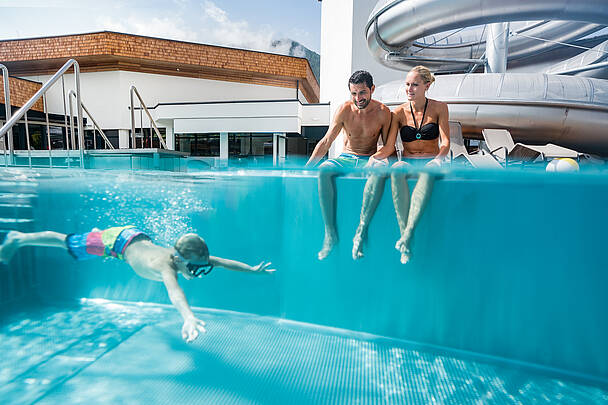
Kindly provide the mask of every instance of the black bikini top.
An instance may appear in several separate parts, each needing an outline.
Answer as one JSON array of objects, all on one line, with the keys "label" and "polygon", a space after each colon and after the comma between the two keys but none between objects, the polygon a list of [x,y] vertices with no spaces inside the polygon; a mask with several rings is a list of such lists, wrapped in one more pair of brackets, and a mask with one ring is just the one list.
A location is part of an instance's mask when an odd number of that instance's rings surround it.
[{"label": "black bikini top", "polygon": [[[430,123],[423,125],[419,128],[418,127],[414,114],[411,103],[410,104],[410,109],[414,122],[414,127],[410,126],[403,126],[400,130],[400,134],[402,142],[411,142],[417,140],[433,140],[439,138],[439,127],[437,123]],[[428,104],[428,99],[426,99],[425,105],[422,118],[421,123],[424,122],[425,115]]]}]

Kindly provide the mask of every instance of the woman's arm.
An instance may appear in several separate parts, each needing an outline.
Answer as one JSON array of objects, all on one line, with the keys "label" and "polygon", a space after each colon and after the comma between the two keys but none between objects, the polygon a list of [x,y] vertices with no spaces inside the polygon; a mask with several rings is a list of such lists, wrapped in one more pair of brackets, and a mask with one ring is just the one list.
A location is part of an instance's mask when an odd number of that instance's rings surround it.
[{"label": "woman's arm", "polygon": [[440,136],[440,143],[439,152],[435,158],[441,161],[446,157],[450,150],[450,139],[449,118],[449,114],[448,105],[445,103],[439,101],[439,116],[438,120]]},{"label": "woman's arm", "polygon": [[438,121],[440,137],[439,138],[439,150],[437,154],[426,166],[440,166],[443,162],[445,157],[449,153],[450,149],[449,122],[449,113],[447,104],[439,101],[433,101],[438,104],[439,112]]}]

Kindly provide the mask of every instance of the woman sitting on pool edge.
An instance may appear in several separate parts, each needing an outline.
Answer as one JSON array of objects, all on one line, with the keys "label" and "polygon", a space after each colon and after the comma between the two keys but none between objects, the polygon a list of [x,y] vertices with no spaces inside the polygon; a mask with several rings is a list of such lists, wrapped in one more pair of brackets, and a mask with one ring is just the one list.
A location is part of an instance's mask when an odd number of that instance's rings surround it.
[{"label": "woman sitting on pool edge", "polygon": [[[397,134],[399,134],[404,148],[401,162],[397,162],[391,167],[401,169],[428,167],[439,167],[450,150],[449,125],[449,114],[447,104],[443,102],[426,98],[426,92],[435,79],[429,69],[423,66],[416,66],[410,70],[405,81],[405,88],[408,100],[393,111],[391,125],[386,145],[381,148],[372,158],[382,160],[394,154]],[[394,247],[401,253],[401,263],[406,264],[410,258],[410,242],[415,228],[431,193],[434,180],[430,174],[425,172],[421,173],[410,200],[409,189],[407,182],[408,173],[404,174],[402,169],[391,173],[392,197],[401,236]],[[368,226],[380,200],[385,180],[384,176],[372,174],[366,183],[359,225],[353,241],[353,260],[363,256],[362,245],[366,238]]]},{"label": "woman sitting on pool edge", "polygon": [[113,257],[123,260],[141,277],[164,283],[170,299],[183,318],[182,336],[188,343],[196,339],[200,332],[205,332],[205,323],[194,315],[177,280],[178,273],[188,280],[206,275],[217,265],[229,270],[262,273],[268,273],[276,271],[270,268],[270,262],[262,262],[254,267],[237,261],[210,256],[206,242],[199,236],[192,233],[182,235],[172,247],[165,247],[155,244],[146,234],[132,226],[121,226],[102,230],[94,229],[90,232],[82,234],[64,234],[52,231],[25,233],[14,231],[8,233],[4,242],[0,247],[0,262],[8,263],[19,248],[27,246],[40,246],[66,249],[76,260],[85,260],[96,256]]}]

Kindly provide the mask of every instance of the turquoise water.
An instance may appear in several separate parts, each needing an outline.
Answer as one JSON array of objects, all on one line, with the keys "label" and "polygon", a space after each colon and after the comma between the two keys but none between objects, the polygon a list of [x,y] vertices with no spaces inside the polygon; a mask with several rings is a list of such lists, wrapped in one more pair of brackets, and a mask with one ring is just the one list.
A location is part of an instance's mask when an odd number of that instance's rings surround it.
[{"label": "turquoise water", "polygon": [[399,340],[247,314],[208,310],[195,311],[199,317],[208,321],[208,333],[192,344],[183,343],[176,332],[181,325],[169,306],[95,300],[83,300],[66,307],[47,306],[43,311],[20,311],[19,318],[0,329],[0,348],[11,355],[1,359],[0,396],[12,404],[149,403],[221,404],[290,403],[334,404],[491,403],[558,403],[579,404],[608,402],[608,392],[599,388],[499,363],[492,363],[459,353],[451,353]]},{"label": "turquoise water", "polygon": [[10,265],[0,267],[2,318],[2,358],[0,398],[12,403],[104,402],[133,404],[140,395],[147,402],[236,403],[600,403],[608,401],[608,323],[603,231],[607,228],[608,178],[601,172],[556,175],[518,170],[498,174],[460,170],[441,173],[414,237],[412,262],[403,267],[393,246],[398,232],[388,184],[370,230],[363,260],[351,261],[351,239],[357,225],[364,182],[360,175],[347,175],[337,179],[339,246],[323,263],[315,259],[323,238],[315,173],[298,170],[233,170],[184,174],[107,171],[4,170],[0,199],[21,202],[22,207],[4,207],[5,224],[26,231],[52,230],[68,233],[133,222],[160,243],[170,244],[183,232],[197,232],[206,239],[212,255],[254,263],[270,259],[279,271],[266,276],[216,270],[202,280],[180,281],[191,303],[208,325],[208,333],[190,346],[180,341],[180,316],[170,306],[163,285],[138,278],[122,262],[110,259],[76,263],[64,252],[42,248],[24,248]]}]

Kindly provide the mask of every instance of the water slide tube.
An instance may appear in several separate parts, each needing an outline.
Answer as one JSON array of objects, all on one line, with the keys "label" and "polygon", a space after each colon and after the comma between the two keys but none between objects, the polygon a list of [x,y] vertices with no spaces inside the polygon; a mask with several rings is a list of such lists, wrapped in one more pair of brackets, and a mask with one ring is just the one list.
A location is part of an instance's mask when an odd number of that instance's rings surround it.
[{"label": "water slide tube", "polygon": [[[497,0],[461,0],[454,2],[443,0],[381,0],[371,13],[366,29],[369,49],[379,62],[390,67],[407,70],[418,64],[424,64],[439,72],[469,71],[484,55],[483,24],[515,21],[510,30],[516,34],[509,38],[508,60],[528,57],[600,31],[608,21],[608,5],[602,0],[579,2],[564,0],[539,0],[519,1],[510,3]],[[450,118],[461,122],[466,136],[478,137],[482,128],[508,128],[516,141],[541,144],[551,142],[589,153],[608,154],[608,138],[604,126],[608,119],[608,81],[589,77],[575,77],[543,73],[502,73],[498,74],[461,74],[438,77],[428,96],[448,102],[450,109]],[[573,74],[593,72],[603,73],[603,69],[588,69],[589,64],[604,64],[606,44],[601,43],[593,50],[550,67],[551,73]],[[375,96],[387,104],[398,104],[406,100],[402,80],[378,86]],[[458,39],[451,38],[447,31],[475,27],[458,33]],[[536,37],[550,39],[541,43]],[[562,21],[546,21],[553,18]],[[525,37],[516,33],[525,33]]]}]

